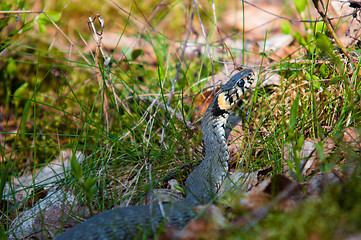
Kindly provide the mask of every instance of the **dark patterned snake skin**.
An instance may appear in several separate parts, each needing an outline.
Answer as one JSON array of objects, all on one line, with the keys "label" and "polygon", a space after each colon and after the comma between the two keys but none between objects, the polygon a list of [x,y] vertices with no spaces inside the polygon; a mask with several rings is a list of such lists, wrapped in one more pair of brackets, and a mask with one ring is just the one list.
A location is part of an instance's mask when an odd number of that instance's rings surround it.
[{"label": "dark patterned snake skin", "polygon": [[203,142],[205,157],[201,163],[188,177],[185,184],[185,188],[186,198],[181,201],[160,205],[156,204],[144,206],[134,206],[114,209],[106,211],[87,220],[79,224],[57,237],[58,240],[79,239],[117,239],[152,238],[159,228],[165,224],[180,228],[184,227],[188,221],[196,217],[196,213],[192,210],[195,206],[207,203],[214,199],[219,188],[228,173],[228,163],[229,157],[225,135],[225,128],[229,113],[232,108],[241,98],[250,87],[254,78],[253,70],[246,69],[234,75],[220,90],[215,96],[210,104],[203,117],[201,128],[203,135]]}]

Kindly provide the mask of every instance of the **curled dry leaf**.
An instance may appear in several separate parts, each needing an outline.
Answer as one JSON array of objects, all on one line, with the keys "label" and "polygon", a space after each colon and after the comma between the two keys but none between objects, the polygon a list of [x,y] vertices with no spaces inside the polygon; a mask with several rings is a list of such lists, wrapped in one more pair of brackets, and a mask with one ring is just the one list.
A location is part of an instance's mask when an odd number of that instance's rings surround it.
[{"label": "curled dry leaf", "polygon": [[158,238],[161,240],[192,240],[207,239],[211,240],[214,239],[218,239],[218,230],[214,228],[214,223],[212,223],[205,221],[198,220],[198,221],[191,222],[189,226],[186,229],[182,230],[177,229],[170,227],[166,227],[165,232]]},{"label": "curled dry leaf", "polygon": [[[214,96],[214,92],[210,89],[205,91],[204,91],[196,95],[194,101],[196,105],[195,108],[195,114],[194,118],[199,119],[197,118],[201,118],[204,114],[208,106],[212,100]],[[220,87],[216,88],[216,92],[221,88],[218,88]]]},{"label": "curled dry leaf", "polygon": [[245,196],[245,197],[240,200],[240,203],[241,207],[246,209],[250,211],[254,211],[260,209],[264,207],[268,204],[270,200],[270,196],[262,190],[260,189],[262,188],[255,188],[251,189]]},{"label": "curled dry leaf", "polygon": [[196,220],[191,221],[187,228],[183,230],[176,229],[171,227],[166,227],[165,232],[161,235],[159,239],[164,240],[187,240],[208,239],[210,240],[215,239],[219,239],[219,230],[226,225],[227,221],[219,208],[212,204],[207,206],[197,206],[194,210],[201,216]]},{"label": "curled dry leaf", "polygon": [[271,207],[275,205],[284,211],[294,207],[297,201],[303,198],[301,190],[301,185],[282,175],[276,175],[259,184],[258,186],[251,189],[240,201],[240,206],[250,211],[256,211],[261,209],[265,207]]}]

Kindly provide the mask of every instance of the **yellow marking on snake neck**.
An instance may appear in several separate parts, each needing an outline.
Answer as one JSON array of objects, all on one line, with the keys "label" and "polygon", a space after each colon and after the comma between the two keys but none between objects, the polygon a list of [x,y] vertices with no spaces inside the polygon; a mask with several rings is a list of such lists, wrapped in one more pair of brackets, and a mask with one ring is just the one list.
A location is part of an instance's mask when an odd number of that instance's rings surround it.
[{"label": "yellow marking on snake neck", "polygon": [[229,101],[230,100],[226,99],[226,92],[221,93],[218,97],[217,102],[218,100],[218,105],[221,110],[228,110],[232,108],[232,106]]}]

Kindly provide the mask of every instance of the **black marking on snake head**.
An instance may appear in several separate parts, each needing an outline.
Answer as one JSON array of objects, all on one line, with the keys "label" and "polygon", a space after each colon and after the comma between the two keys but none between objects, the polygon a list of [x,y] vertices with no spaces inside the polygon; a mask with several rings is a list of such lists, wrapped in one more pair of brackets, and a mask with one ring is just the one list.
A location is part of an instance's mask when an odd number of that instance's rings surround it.
[{"label": "black marking on snake head", "polygon": [[215,104],[215,107],[214,107],[212,112],[214,116],[219,116],[225,114],[229,113],[228,112],[224,110],[220,109],[219,105],[217,104]]}]

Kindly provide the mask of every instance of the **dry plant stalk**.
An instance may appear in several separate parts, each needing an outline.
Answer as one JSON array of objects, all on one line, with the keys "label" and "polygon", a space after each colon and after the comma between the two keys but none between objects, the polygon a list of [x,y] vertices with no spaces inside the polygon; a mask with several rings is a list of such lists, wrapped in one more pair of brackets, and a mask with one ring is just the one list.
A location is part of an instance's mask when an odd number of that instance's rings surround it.
[{"label": "dry plant stalk", "polygon": [[[353,70],[354,68],[354,63],[352,58],[349,54],[347,50],[343,45],[337,36],[326,14],[327,13],[324,13],[320,6],[320,0],[312,0],[313,3],[316,9],[322,18],[327,27],[330,32],[332,36],[335,40],[337,44],[349,60],[352,67]],[[327,5],[328,7],[329,0],[327,0]],[[323,3],[322,4],[323,6]]]}]

